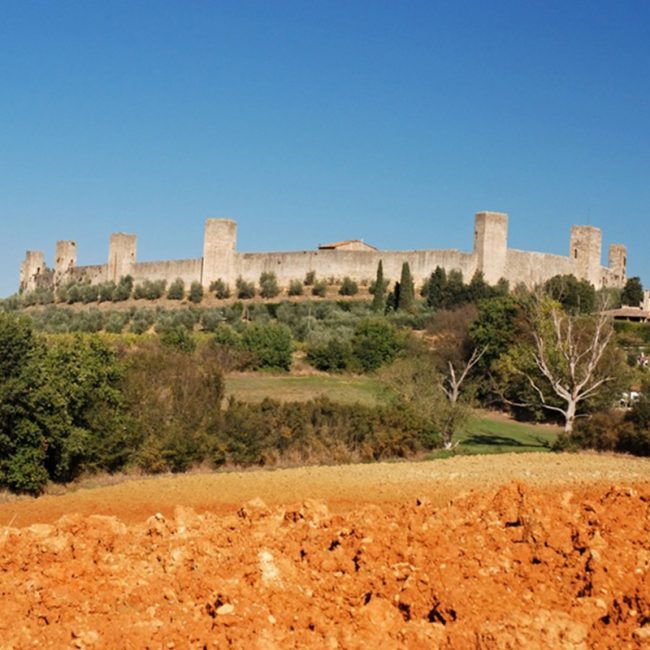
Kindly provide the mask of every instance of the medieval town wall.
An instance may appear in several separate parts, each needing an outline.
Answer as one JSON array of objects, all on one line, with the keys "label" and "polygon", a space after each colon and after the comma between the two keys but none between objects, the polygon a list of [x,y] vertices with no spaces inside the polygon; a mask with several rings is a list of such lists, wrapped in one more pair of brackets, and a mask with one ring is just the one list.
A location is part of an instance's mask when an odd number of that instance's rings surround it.
[{"label": "medieval town wall", "polygon": [[420,286],[439,265],[447,271],[460,270],[468,282],[477,270],[482,272],[487,282],[494,284],[502,278],[507,279],[512,287],[520,283],[533,287],[558,274],[572,274],[581,279],[588,279],[597,289],[604,286],[622,287],[626,280],[627,255],[625,246],[616,243],[609,247],[607,268],[601,265],[602,243],[601,230],[592,226],[572,226],[567,256],[509,249],[507,245],[508,214],[495,212],[480,212],[475,215],[473,251],[448,250],[379,251],[359,242],[343,242],[311,251],[256,253],[241,253],[236,251],[237,223],[229,219],[206,219],[202,258],[145,262],[136,261],[137,237],[131,234],[113,233],[110,238],[107,264],[76,267],[77,250],[74,241],[57,242],[54,270],[47,268],[43,252],[29,250],[21,266],[20,289],[26,291],[48,286],[53,287],[70,280],[95,283],[110,281],[118,282],[121,277],[131,275],[137,284],[147,280],[164,280],[169,284],[179,277],[188,285],[197,280],[206,288],[217,278],[227,282],[233,290],[238,277],[257,284],[263,272],[274,272],[280,285],[286,287],[293,280],[301,280],[312,270],[318,278],[340,280],[347,276],[360,283],[370,282],[374,279],[379,261],[383,262],[384,276],[389,281],[399,280],[403,263],[408,262],[414,282]]},{"label": "medieval town wall", "polygon": [[318,279],[333,279],[340,280],[347,276],[358,282],[374,280],[379,260],[383,263],[384,277],[390,280],[399,280],[403,263],[408,262],[413,279],[416,284],[421,284],[432,272],[438,266],[451,270],[456,269],[463,272],[464,277],[471,278],[476,269],[476,256],[472,253],[465,253],[453,250],[383,251],[316,250],[310,251],[275,253],[240,253],[235,256],[234,275],[221,278],[233,285],[237,277],[241,277],[245,280],[257,283],[262,272],[274,272],[280,285],[286,286],[293,280],[303,280],[307,272],[314,271]]},{"label": "medieval town wall", "polygon": [[533,287],[544,282],[555,275],[561,275],[576,274],[575,264],[571,258],[559,255],[508,249],[503,277],[509,281],[511,287],[514,288],[517,284],[522,283],[529,287]]},{"label": "medieval town wall", "polygon": [[164,280],[169,284],[178,278],[182,279],[188,287],[193,281],[200,281],[201,276],[202,262],[202,258],[191,259],[162,261],[142,262],[136,262],[132,268],[131,274],[136,284],[141,283],[145,280]]}]

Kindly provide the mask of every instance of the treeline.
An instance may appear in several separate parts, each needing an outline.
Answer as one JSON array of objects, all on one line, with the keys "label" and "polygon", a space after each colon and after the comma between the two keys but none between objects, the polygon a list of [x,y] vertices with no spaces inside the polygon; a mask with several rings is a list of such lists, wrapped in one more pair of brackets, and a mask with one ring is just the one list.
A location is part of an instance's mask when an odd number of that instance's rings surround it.
[{"label": "treeline", "polygon": [[201,345],[179,346],[177,342],[149,337],[132,340],[84,334],[46,338],[34,331],[28,318],[0,314],[0,486],[16,492],[39,493],[48,481],[69,482],[84,473],[100,471],[112,472],[135,467],[147,472],[182,471],[195,464],[236,466],[364,460],[402,456],[437,445],[436,437],[423,417],[405,406],[366,407],[341,405],[322,399],[307,403],[283,404],[266,399],[262,404],[245,404],[232,400],[223,406],[224,392],[223,371],[225,346],[214,340]]}]

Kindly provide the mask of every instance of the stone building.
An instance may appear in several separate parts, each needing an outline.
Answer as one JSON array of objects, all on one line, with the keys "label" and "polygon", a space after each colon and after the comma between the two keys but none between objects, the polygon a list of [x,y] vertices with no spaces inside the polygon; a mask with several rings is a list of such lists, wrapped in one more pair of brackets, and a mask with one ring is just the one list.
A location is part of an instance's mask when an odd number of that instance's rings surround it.
[{"label": "stone building", "polygon": [[236,250],[236,221],[212,218],[206,220],[202,258],[146,262],[137,261],[135,235],[115,233],[110,236],[107,262],[101,265],[77,266],[77,243],[70,241],[57,241],[54,269],[46,267],[44,254],[40,251],[28,251],[20,269],[20,291],[29,291],[39,287],[54,288],[67,281],[98,283],[117,280],[129,274],[137,284],[145,280],[164,280],[169,283],[179,277],[187,284],[197,280],[207,289],[213,281],[220,279],[233,286],[238,277],[257,283],[262,272],[274,272],[281,286],[288,286],[291,280],[303,279],[307,272],[314,271],[317,277],[342,279],[345,275],[357,281],[373,280],[378,263],[382,259],[385,278],[398,280],[403,262],[408,262],[415,282],[419,285],[439,266],[448,271],[459,269],[468,282],[477,270],[482,272],[486,281],[493,284],[503,277],[513,286],[519,283],[532,287],[557,274],[572,274],[581,279],[586,279],[596,287],[622,287],[626,280],[626,247],[619,244],[609,246],[608,266],[601,266],[601,230],[592,226],[573,226],[570,233],[569,254],[565,256],[512,249],[507,244],[508,214],[495,212],[480,212],[475,215],[474,242],[473,250],[468,252],[453,249],[393,251],[379,250],[359,240],[348,240],[320,246],[314,250],[291,252],[243,253]]}]

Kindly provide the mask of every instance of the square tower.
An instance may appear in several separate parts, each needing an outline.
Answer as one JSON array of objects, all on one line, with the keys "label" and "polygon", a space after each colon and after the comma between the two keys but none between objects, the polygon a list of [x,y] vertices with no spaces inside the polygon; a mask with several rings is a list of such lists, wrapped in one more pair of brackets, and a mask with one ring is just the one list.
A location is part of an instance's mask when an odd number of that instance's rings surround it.
[{"label": "square tower", "polygon": [[507,238],[508,230],[508,217],[507,213],[491,212],[478,212],[475,216],[474,251],[477,257],[477,270],[481,271],[486,282],[492,285],[496,284],[506,273]]},{"label": "square tower", "polygon": [[209,287],[214,280],[221,279],[229,285],[235,282],[235,255],[237,224],[233,220],[222,218],[207,218],[205,224],[203,258],[201,284],[205,287]]},{"label": "square tower", "polygon": [[601,287],[602,283],[601,261],[602,235],[600,229],[592,226],[573,226],[571,229],[570,248],[570,257],[574,260],[575,276],[579,279],[584,279],[588,281],[597,289]]},{"label": "square tower", "polygon": [[107,280],[117,283],[123,276],[132,275],[136,260],[136,252],[137,236],[123,233],[113,233],[110,237],[109,245],[108,268],[108,275]]}]

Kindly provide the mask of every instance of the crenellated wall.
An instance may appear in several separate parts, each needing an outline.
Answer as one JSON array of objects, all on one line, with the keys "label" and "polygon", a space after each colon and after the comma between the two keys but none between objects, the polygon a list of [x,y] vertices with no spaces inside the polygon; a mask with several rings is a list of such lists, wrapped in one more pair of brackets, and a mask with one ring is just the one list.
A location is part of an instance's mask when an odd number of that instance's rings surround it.
[{"label": "crenellated wall", "polygon": [[170,283],[180,277],[186,285],[199,280],[207,289],[214,280],[221,279],[233,288],[238,277],[257,283],[263,272],[274,272],[280,285],[287,287],[292,280],[303,280],[307,272],[314,271],[319,278],[340,280],[347,276],[358,282],[374,280],[378,263],[382,260],[385,279],[399,280],[403,263],[408,262],[415,283],[421,285],[439,265],[448,271],[460,270],[467,281],[479,270],[491,285],[505,277],[513,287],[520,283],[533,287],[558,274],[572,274],[579,278],[588,280],[598,288],[605,286],[622,287],[626,280],[627,255],[625,246],[616,243],[609,247],[607,268],[601,265],[602,236],[600,230],[592,226],[573,226],[571,230],[569,256],[508,249],[508,214],[496,212],[480,212],[475,215],[473,251],[440,250],[379,251],[366,246],[354,251],[347,246],[293,252],[241,253],[236,251],[237,223],[229,219],[206,219],[202,258],[144,262],[136,261],[137,240],[134,234],[114,233],[110,238],[108,261],[105,265],[76,267],[76,242],[57,242],[55,272],[46,268],[43,252],[29,250],[21,266],[20,289],[24,291],[47,285],[55,287],[68,280],[97,283],[109,280],[116,282],[123,276],[131,275],[137,284],[147,280],[164,280]]}]

